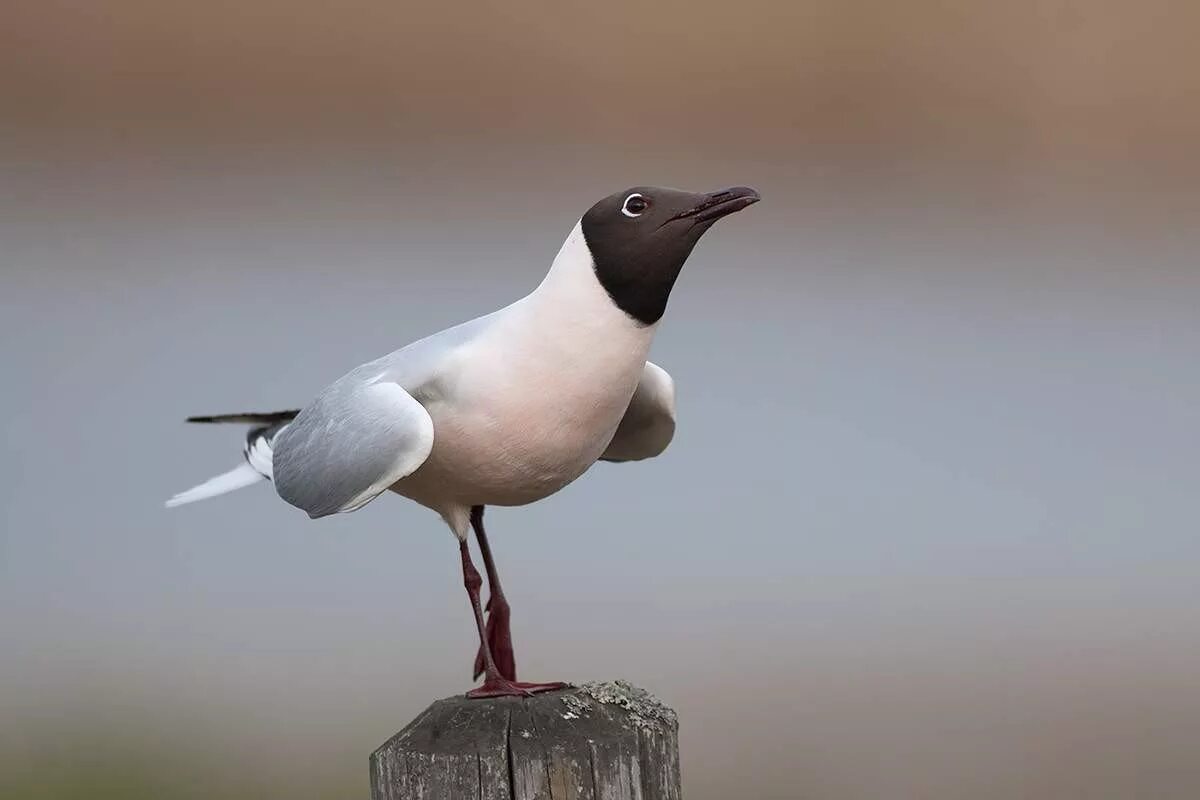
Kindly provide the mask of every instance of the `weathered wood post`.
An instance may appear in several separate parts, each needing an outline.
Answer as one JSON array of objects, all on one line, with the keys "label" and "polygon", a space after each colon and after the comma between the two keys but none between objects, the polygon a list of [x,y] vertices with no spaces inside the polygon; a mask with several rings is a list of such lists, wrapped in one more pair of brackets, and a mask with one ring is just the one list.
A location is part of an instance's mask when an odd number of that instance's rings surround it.
[{"label": "weathered wood post", "polygon": [[677,800],[681,797],[676,716],[672,710],[646,692],[622,681],[587,684],[525,698],[467,700],[461,695],[437,701],[370,756],[372,800],[619,800]]}]

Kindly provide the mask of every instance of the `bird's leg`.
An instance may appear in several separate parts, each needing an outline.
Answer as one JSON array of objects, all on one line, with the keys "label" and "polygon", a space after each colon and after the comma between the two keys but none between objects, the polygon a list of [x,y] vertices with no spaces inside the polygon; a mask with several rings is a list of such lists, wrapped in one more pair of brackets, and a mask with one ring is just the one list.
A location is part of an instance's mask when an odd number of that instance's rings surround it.
[{"label": "bird's leg", "polygon": [[480,653],[483,659],[484,685],[467,693],[469,698],[504,696],[525,696],[532,693],[519,687],[500,673],[492,656],[488,643],[483,613],[480,602],[479,591],[482,585],[482,579],[471,560],[468,543],[464,538],[460,543],[460,550],[465,587],[471,603],[480,639]]},{"label": "bird's leg", "polygon": [[[470,518],[483,559],[488,580],[490,597],[487,603],[486,640],[492,656],[501,675],[511,681],[516,681],[515,659],[510,627],[511,611],[503,591],[483,523],[483,505],[472,507]],[[475,661],[474,674],[476,678],[485,670],[485,648],[482,644]]]},{"label": "bird's leg", "polygon": [[484,664],[484,682],[482,686],[467,693],[467,697],[471,699],[504,696],[529,696],[536,692],[553,690],[565,687],[564,683],[551,683],[539,684],[515,682],[503,676],[497,668],[487,641],[486,629],[479,594],[482,583],[482,579],[471,561],[467,540],[461,540],[460,545],[464,582],[472,607],[480,640]]}]

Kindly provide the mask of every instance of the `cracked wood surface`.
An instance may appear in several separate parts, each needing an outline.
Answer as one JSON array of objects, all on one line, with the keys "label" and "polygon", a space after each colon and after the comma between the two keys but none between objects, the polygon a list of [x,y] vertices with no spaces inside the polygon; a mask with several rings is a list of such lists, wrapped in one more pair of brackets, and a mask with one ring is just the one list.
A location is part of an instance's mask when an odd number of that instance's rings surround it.
[{"label": "cracked wood surface", "polygon": [[666,720],[647,720],[634,703],[616,704],[608,694],[590,694],[586,686],[521,698],[469,700],[459,696],[438,700],[370,757],[372,800],[679,800],[680,790],[677,726],[668,708]]}]

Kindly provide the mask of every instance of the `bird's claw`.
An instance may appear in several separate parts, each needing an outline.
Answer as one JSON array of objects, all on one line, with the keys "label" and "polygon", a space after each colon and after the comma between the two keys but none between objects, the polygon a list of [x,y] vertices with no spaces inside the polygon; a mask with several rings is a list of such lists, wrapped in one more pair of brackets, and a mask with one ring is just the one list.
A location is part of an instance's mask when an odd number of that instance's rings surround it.
[{"label": "bird's claw", "polygon": [[528,697],[538,693],[553,691],[565,688],[569,685],[563,682],[536,683],[511,681],[498,676],[485,680],[483,685],[466,693],[467,699],[478,699],[509,696]]}]

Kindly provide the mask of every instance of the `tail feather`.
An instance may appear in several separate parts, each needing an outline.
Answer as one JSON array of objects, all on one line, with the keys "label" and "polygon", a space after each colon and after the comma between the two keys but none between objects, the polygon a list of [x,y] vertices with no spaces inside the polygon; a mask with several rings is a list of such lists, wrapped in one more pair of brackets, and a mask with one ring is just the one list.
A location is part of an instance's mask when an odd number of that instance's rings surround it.
[{"label": "tail feather", "polygon": [[175,495],[164,504],[169,508],[209,498],[249,486],[267,478],[248,463],[242,463],[231,470],[214,477],[199,485]]},{"label": "tail feather", "polygon": [[272,442],[298,412],[294,410],[262,414],[257,413],[224,415],[212,417],[193,417],[188,421],[209,422],[239,422],[255,424],[247,434],[243,449],[244,462],[236,467],[184,492],[175,495],[166,502],[166,507],[173,507],[209,498],[237,490],[273,477],[273,459]]}]

